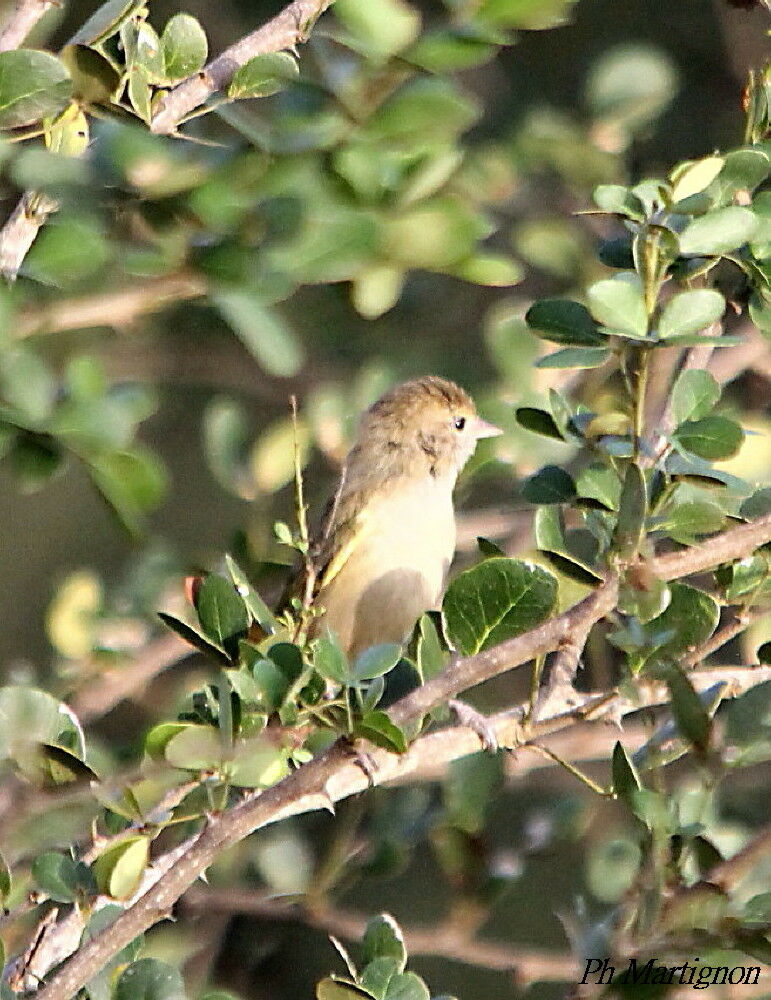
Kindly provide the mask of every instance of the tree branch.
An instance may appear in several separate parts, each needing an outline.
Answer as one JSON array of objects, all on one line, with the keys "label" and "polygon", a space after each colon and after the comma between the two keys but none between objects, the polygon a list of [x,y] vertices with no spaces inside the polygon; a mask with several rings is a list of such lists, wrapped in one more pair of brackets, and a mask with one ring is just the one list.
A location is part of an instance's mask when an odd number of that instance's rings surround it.
[{"label": "tree branch", "polygon": [[167,94],[158,107],[150,124],[151,131],[164,134],[174,133],[186,115],[202,105],[212,94],[228,85],[237,69],[256,56],[294,48],[297,44],[305,42],[316,20],[331,4],[334,0],[295,0],[267,23],[229,47],[197,74],[186,79]]},{"label": "tree branch", "polygon": [[[451,921],[433,927],[402,928],[408,955],[434,955],[493,970],[514,972],[518,983],[526,985],[534,981],[560,981],[572,979],[577,970],[576,960],[568,954],[528,949],[467,936]],[[181,903],[195,911],[208,913],[249,914],[271,921],[300,923],[326,933],[357,942],[364,936],[368,917],[327,906],[309,908],[258,895],[252,890],[202,888],[194,886],[185,895]]]},{"label": "tree branch", "polygon": [[124,660],[106,672],[96,681],[92,680],[70,700],[70,705],[81,722],[88,722],[106,714],[119,703],[143,687],[162,671],[192,654],[193,650],[173,633],[154,640],[145,646],[128,663]]},{"label": "tree branch", "polygon": [[[341,741],[273,787],[250,797],[228,811],[210,818],[185,855],[151,888],[108,928],[78,950],[37,994],[39,1000],[68,1000],[117,952],[159,920],[165,918],[176,901],[222,851],[261,827],[302,812],[331,807],[332,803],[366,789],[368,780]],[[616,605],[617,579],[611,578],[576,607],[529,632],[474,656],[460,659],[435,678],[397,702],[388,713],[397,724],[414,723],[439,704],[473,686],[557,647],[576,621],[584,620],[589,606],[599,619]],[[698,546],[651,560],[652,569],[664,580],[683,577],[744,556],[771,539],[771,514],[754,522],[734,527]],[[528,738],[558,730],[595,713],[627,714],[647,704],[666,703],[669,690],[659,682],[642,678],[634,703],[615,692],[599,696],[587,696],[578,707],[532,726]],[[771,667],[761,666],[730,671],[708,670],[690,675],[698,691],[714,685],[716,677],[728,682],[727,697],[771,677]],[[417,740],[406,754],[399,756],[375,749],[371,754],[382,782],[409,771],[434,735]],[[519,745],[521,710],[491,719],[502,746]],[[479,748],[478,736],[465,729],[461,738],[451,729],[453,753],[460,757]]]},{"label": "tree branch", "polygon": [[49,9],[54,6],[54,0],[18,0],[12,13],[0,29],[0,52],[6,52],[20,47],[34,27]]},{"label": "tree branch", "polygon": [[128,287],[68,300],[57,301],[45,306],[23,313],[14,330],[14,335],[19,339],[42,333],[56,333],[71,330],[107,326],[118,328],[127,326],[141,316],[158,310],[174,302],[198,298],[206,294],[208,290],[208,284],[202,276],[191,273],[180,273],[159,278],[135,287]]},{"label": "tree branch", "polygon": [[9,280],[14,280],[39,230],[51,214],[58,210],[58,202],[43,193],[29,190],[23,195],[0,231],[0,275]]}]

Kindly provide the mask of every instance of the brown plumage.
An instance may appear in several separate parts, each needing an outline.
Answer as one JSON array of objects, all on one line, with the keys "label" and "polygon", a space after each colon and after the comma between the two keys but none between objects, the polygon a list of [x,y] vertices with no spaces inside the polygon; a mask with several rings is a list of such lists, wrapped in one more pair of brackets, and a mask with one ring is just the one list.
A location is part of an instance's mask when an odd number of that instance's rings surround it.
[{"label": "brown plumage", "polygon": [[375,643],[404,641],[421,613],[438,605],[455,547],[455,527],[452,494],[457,476],[474,450],[478,439],[501,432],[479,418],[472,400],[458,385],[434,376],[427,376],[393,387],[361,416],[357,438],[345,461],[338,485],[311,545],[316,576],[315,603],[325,611],[314,623],[312,635],[331,628],[351,658]]}]

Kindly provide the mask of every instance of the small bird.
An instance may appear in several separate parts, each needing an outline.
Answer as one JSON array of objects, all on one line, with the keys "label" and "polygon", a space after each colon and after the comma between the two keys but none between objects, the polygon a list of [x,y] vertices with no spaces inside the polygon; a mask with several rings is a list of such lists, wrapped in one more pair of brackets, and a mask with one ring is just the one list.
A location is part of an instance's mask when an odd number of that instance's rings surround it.
[{"label": "small bird", "polygon": [[421,613],[439,606],[457,541],[452,495],[458,474],[474,452],[478,439],[500,435],[503,431],[478,417],[473,401],[459,385],[435,376],[426,376],[393,387],[362,415],[355,443],[346,457],[336,491],[329,502],[319,530],[310,543],[315,576],[314,605],[323,610],[312,624],[311,637],[330,628],[351,660],[373,644],[405,642]]}]

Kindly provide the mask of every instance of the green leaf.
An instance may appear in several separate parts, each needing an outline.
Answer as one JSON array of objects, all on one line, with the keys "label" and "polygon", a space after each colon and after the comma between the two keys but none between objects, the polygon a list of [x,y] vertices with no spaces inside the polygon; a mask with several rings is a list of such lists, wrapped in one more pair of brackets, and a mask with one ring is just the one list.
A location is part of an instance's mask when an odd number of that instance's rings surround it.
[{"label": "green leaf", "polygon": [[674,295],[665,305],[658,324],[658,333],[660,337],[665,338],[696,333],[721,318],[725,310],[725,300],[719,292],[713,289],[694,289]]},{"label": "green leaf", "polygon": [[89,460],[90,472],[95,485],[129,530],[138,531],[142,516],[157,506],[165,493],[167,484],[165,470],[154,454],[138,446],[131,451],[109,452]]},{"label": "green leaf", "polygon": [[181,731],[171,736],[166,743],[164,749],[164,757],[169,764],[184,770],[196,771],[205,770],[216,770],[221,766],[223,749],[219,731],[208,725],[188,723]]},{"label": "green leaf", "polygon": [[94,861],[93,870],[100,892],[113,898],[121,900],[130,898],[138,889],[148,864],[150,839],[143,836],[134,836],[108,848]]},{"label": "green leaf", "polygon": [[40,356],[25,348],[16,347],[2,351],[0,358],[0,388],[4,402],[19,411],[20,415],[33,426],[42,425],[51,414],[55,400],[57,387],[53,374]]},{"label": "green leaf", "polygon": [[211,641],[204,635],[188,623],[184,622],[165,612],[158,612],[158,616],[166,625],[186,642],[223,665],[230,666],[231,662],[225,651]]},{"label": "green leaf", "polygon": [[741,504],[740,511],[741,516],[748,519],[755,519],[771,512],[771,487],[765,487],[756,491]]},{"label": "green leaf", "polygon": [[262,706],[266,712],[271,713],[278,710],[283,702],[291,683],[282,670],[275,664],[273,660],[260,658],[250,665],[251,672],[258,690]]},{"label": "green leaf", "polygon": [[539,358],[535,363],[535,367],[540,369],[563,368],[589,369],[599,367],[605,363],[611,356],[611,351],[606,348],[564,348],[553,353]]},{"label": "green leaf", "polygon": [[724,165],[724,158],[716,156],[709,156],[696,161],[691,161],[681,165],[671,172],[672,185],[672,201],[676,203],[704,191],[720,173]]},{"label": "green leaf", "polygon": [[44,691],[20,685],[0,686],[0,758],[12,756],[15,745],[27,743],[51,744],[65,742],[76,749],[81,756],[85,756],[85,746],[82,730],[70,711],[63,703]]},{"label": "green leaf", "polygon": [[685,456],[673,452],[666,460],[666,469],[673,479],[693,482],[699,485],[714,488],[725,486],[734,493],[740,496],[746,496],[751,490],[748,484],[739,478],[714,467],[708,462],[693,455]]},{"label": "green leaf", "polygon": [[196,608],[201,625],[206,635],[219,647],[223,648],[233,658],[237,657],[238,639],[245,637],[249,624],[249,615],[244,601],[230,582],[215,574],[210,574],[205,579],[198,592],[196,600]]},{"label": "green leaf", "polygon": [[315,650],[314,663],[315,668],[322,677],[343,685],[350,684],[352,679],[351,671],[345,654],[334,635],[328,631],[318,639]]},{"label": "green leaf", "polygon": [[152,958],[143,958],[131,964],[121,974],[114,988],[113,1000],[185,1000],[184,984],[180,972],[171,965]]},{"label": "green leaf", "polygon": [[336,0],[335,15],[345,27],[353,43],[370,58],[378,62],[384,61],[400,52],[417,39],[420,32],[421,20],[420,13],[404,0],[368,0],[364,5],[357,0]]},{"label": "green leaf", "polygon": [[443,670],[447,659],[447,655],[442,647],[438,632],[433,620],[428,614],[423,614],[418,622],[417,659],[417,669],[420,677],[421,683],[425,683]]},{"label": "green leaf", "polygon": [[504,754],[475,753],[454,761],[450,764],[443,792],[448,823],[470,835],[481,835],[490,809],[503,790],[505,782]]},{"label": "green leaf", "polygon": [[619,503],[619,513],[613,539],[616,550],[623,556],[630,556],[638,552],[643,539],[648,506],[647,492],[644,473],[636,462],[630,462],[627,466]]},{"label": "green leaf", "polygon": [[594,60],[586,84],[586,99],[593,117],[610,122],[621,133],[634,133],[659,116],[677,92],[678,74],[676,66],[669,55],[661,49],[642,43],[629,43],[606,48],[600,57]]},{"label": "green leaf", "polygon": [[641,788],[641,783],[636,769],[621,742],[617,741],[614,747],[612,758],[613,791],[616,796],[630,802],[632,794]]},{"label": "green leaf", "polygon": [[687,501],[678,504],[667,514],[661,526],[674,540],[684,544],[692,544],[695,539],[701,535],[711,534],[720,530],[724,524],[725,516],[723,511],[717,504],[707,501]]},{"label": "green leaf", "polygon": [[485,254],[479,253],[454,266],[451,271],[453,275],[471,283],[493,287],[509,287],[522,281],[525,275],[522,267],[511,259],[501,254]]},{"label": "green leaf", "polygon": [[289,772],[286,748],[275,745],[271,738],[261,734],[255,738],[238,742],[234,759],[224,766],[230,781],[234,786],[244,788],[267,788],[282,780]]},{"label": "green leaf", "polygon": [[6,900],[10,894],[12,886],[12,878],[10,869],[3,855],[0,852],[0,908],[4,908]]},{"label": "green leaf", "polygon": [[527,324],[533,332],[547,340],[570,345],[591,347],[604,345],[607,341],[606,337],[599,329],[586,307],[574,301],[563,299],[546,299],[535,303],[527,312],[525,318]]},{"label": "green leaf", "polygon": [[710,716],[687,676],[681,669],[673,664],[668,664],[663,672],[663,678],[670,689],[672,711],[679,731],[692,745],[696,750],[703,753],[708,747],[712,723]]},{"label": "green leaf", "polygon": [[370,267],[365,268],[354,277],[352,283],[352,300],[354,307],[359,314],[367,319],[374,319],[382,315],[393,307],[399,299],[403,286],[406,272],[404,268],[387,264],[376,264]]},{"label": "green leaf", "polygon": [[369,920],[362,941],[362,961],[365,966],[379,958],[392,958],[398,963],[398,973],[403,972],[406,965],[407,955],[402,932],[394,918],[386,914],[381,914]]},{"label": "green leaf", "polygon": [[445,148],[470,127],[480,114],[480,108],[470,97],[449,80],[426,77],[419,77],[409,81],[380,106],[363,128],[362,134],[393,149],[433,149],[439,144]]},{"label": "green leaf", "polygon": [[729,206],[706,214],[692,220],[679,236],[680,253],[687,256],[716,256],[731,252],[750,240],[758,227],[758,220],[751,210],[740,206]]},{"label": "green leaf", "polygon": [[592,464],[581,471],[577,479],[577,488],[579,495],[579,499],[590,499],[595,500],[608,510],[617,510],[620,503],[621,483],[616,472],[605,465]]},{"label": "green leaf", "polygon": [[30,49],[17,49],[0,53],[0,129],[12,129],[38,122],[44,118],[58,114],[68,103],[72,90],[72,84],[67,68],[57,57],[46,52]]},{"label": "green leaf", "polygon": [[572,477],[564,470],[557,466],[550,465],[545,467],[526,480],[522,486],[522,495],[528,502],[536,504],[554,504],[568,502],[576,496],[576,488]]},{"label": "green leaf", "polygon": [[230,555],[226,553],[225,560],[233,584],[255,622],[268,634],[273,634],[276,630],[276,621],[273,615],[257,591],[253,588],[245,574]]},{"label": "green leaf", "polygon": [[367,739],[376,745],[394,753],[405,753],[408,748],[407,742],[404,732],[395,724],[391,720],[386,713],[380,710],[373,710],[365,713],[354,725],[354,735]]},{"label": "green leaf", "polygon": [[316,1000],[372,1000],[372,993],[352,983],[339,981],[328,977],[319,982],[316,987]]},{"label": "green leaf", "polygon": [[746,762],[766,760],[771,758],[771,680],[760,683],[733,700],[727,708],[725,738],[727,746],[737,747],[744,751]]},{"label": "green leaf", "polygon": [[243,406],[232,399],[216,397],[206,407],[203,423],[203,445],[209,468],[221,486],[245,500],[253,500],[255,496],[254,484],[248,472],[247,459],[250,441],[250,429]]},{"label": "green leaf", "polygon": [[359,977],[360,985],[374,997],[379,998],[385,995],[392,978],[400,972],[399,963],[397,959],[390,957],[373,958],[362,970]]},{"label": "green leaf", "polygon": [[487,222],[468,203],[455,196],[438,195],[387,219],[383,233],[383,249],[389,259],[407,267],[454,272],[457,265],[472,253],[477,241],[488,233]]},{"label": "green leaf", "polygon": [[431,73],[438,74],[449,73],[482,65],[494,58],[498,51],[498,47],[481,37],[475,37],[471,32],[460,29],[447,28],[423,33],[416,42],[404,55],[405,59]]},{"label": "green leaf", "polygon": [[716,415],[711,415],[698,420],[690,420],[680,424],[673,437],[680,446],[703,459],[714,461],[730,458],[738,452],[744,440],[744,433],[740,425],[728,418]]},{"label": "green leaf", "polygon": [[689,648],[701,645],[713,634],[719,620],[720,612],[717,602],[709,595],[691,586],[680,583],[674,583],[670,585],[671,593],[671,601],[663,613],[646,624],[645,631],[655,648],[657,659],[674,659],[686,652]]},{"label": "green leaf", "polygon": [[160,39],[163,57],[164,72],[168,81],[179,81],[197,72],[204,66],[208,53],[208,42],[205,32],[195,17],[185,13],[177,13],[168,20]]},{"label": "green leaf", "polygon": [[151,101],[152,93],[146,72],[141,65],[131,66],[129,71],[127,91],[131,105],[137,115],[144,123],[149,125],[152,116]]},{"label": "green leaf", "polygon": [[290,377],[297,374],[304,364],[304,352],[294,333],[277,312],[268,308],[257,293],[247,289],[222,290],[213,296],[213,302],[231,328],[258,362],[269,374],[281,377]]},{"label": "green leaf", "polygon": [[771,892],[766,892],[756,895],[749,899],[745,905],[743,916],[743,920],[750,924],[755,923],[766,925],[771,924]]},{"label": "green leaf", "polygon": [[576,0],[484,0],[474,8],[477,16],[483,24],[505,28],[520,28],[526,30],[541,30],[554,27],[565,22]]},{"label": "green leaf", "polygon": [[423,980],[413,972],[405,972],[393,977],[390,981],[384,1000],[430,1000],[430,993]]},{"label": "green leaf", "polygon": [[85,22],[71,39],[71,44],[80,44],[90,46],[98,44],[119,31],[122,25],[140,8],[144,5],[144,0],[108,0]]},{"label": "green leaf", "polygon": [[645,339],[648,331],[648,317],[639,279],[632,272],[625,272],[612,278],[599,281],[588,288],[587,297],[593,318],[610,330],[637,339]]},{"label": "green leaf", "polygon": [[68,748],[57,744],[44,742],[39,745],[39,752],[47,767],[51,779],[56,785],[78,782],[84,782],[99,781],[99,776],[85,762]]},{"label": "green leaf", "polygon": [[153,761],[161,761],[165,759],[165,749],[170,740],[180,732],[187,728],[188,723],[182,722],[164,722],[153,727],[145,736],[144,751]]},{"label": "green leaf", "polygon": [[678,424],[691,420],[698,420],[707,416],[719,400],[721,393],[721,387],[714,377],[707,371],[692,369],[681,372],[674,384],[671,397],[672,412]]},{"label": "green leaf", "polygon": [[44,893],[54,902],[69,903],[85,895],[95,896],[97,892],[97,885],[90,868],[85,863],[76,861],[69,856],[55,851],[48,851],[36,857],[33,862],[31,872],[33,880],[40,891]]},{"label": "green leaf", "polygon": [[640,221],[644,218],[645,210],[641,202],[628,188],[621,185],[608,184],[610,185],[600,185],[595,188],[592,196],[596,205],[604,212],[620,215]]},{"label": "green leaf", "polygon": [[534,407],[519,407],[515,412],[516,418],[519,424],[534,433],[564,441],[564,437],[550,413]]},{"label": "green leaf", "polygon": [[597,841],[589,848],[586,864],[586,881],[593,895],[604,903],[618,903],[633,886],[637,877],[642,857],[642,852],[637,842],[617,836]]},{"label": "green leaf", "polygon": [[289,83],[299,77],[299,69],[296,59],[288,53],[278,52],[255,56],[237,70],[232,79],[228,89],[228,97],[234,100],[269,96],[281,90]]},{"label": "green leaf", "polygon": [[358,681],[370,680],[388,673],[400,660],[402,653],[402,645],[394,644],[379,644],[365,650],[356,658],[351,671],[353,677]]},{"label": "green leaf", "polygon": [[442,611],[445,632],[453,647],[465,656],[472,655],[531,629],[546,619],[552,611],[556,599],[557,585],[555,578],[539,566],[513,559],[493,557],[462,573],[452,581],[445,594]]},{"label": "green leaf", "polygon": [[120,77],[117,71],[101,53],[90,47],[78,44],[68,44],[60,51],[60,58],[67,68],[71,76],[73,89],[73,96],[85,104],[109,104],[119,85]]}]

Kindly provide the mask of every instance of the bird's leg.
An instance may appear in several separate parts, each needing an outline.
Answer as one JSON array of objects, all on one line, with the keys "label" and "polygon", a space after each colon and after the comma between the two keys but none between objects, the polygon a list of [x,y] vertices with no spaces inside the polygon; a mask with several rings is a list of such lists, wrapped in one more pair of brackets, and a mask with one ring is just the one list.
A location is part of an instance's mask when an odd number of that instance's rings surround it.
[{"label": "bird's leg", "polygon": [[495,731],[488,721],[486,717],[464,702],[456,699],[451,699],[448,703],[449,708],[454,714],[459,724],[470,729],[479,737],[483,749],[490,752],[496,752],[499,748],[499,743]]},{"label": "bird's leg", "polygon": [[376,778],[378,767],[372,755],[366,751],[359,748],[353,742],[349,742],[347,746],[347,751],[353,759],[353,763],[360,768],[366,777],[369,786],[374,788],[376,784],[375,778]]}]

